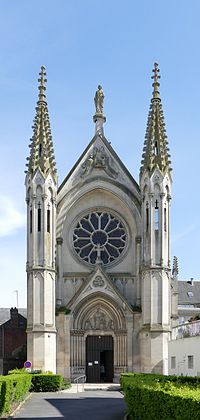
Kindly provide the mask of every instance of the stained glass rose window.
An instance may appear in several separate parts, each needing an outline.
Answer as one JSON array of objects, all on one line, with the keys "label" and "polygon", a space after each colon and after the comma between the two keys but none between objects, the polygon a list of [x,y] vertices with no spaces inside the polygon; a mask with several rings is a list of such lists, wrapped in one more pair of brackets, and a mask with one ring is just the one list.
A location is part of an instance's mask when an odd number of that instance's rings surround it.
[{"label": "stained glass rose window", "polygon": [[120,220],[119,220],[113,215],[107,212],[96,211],[86,215],[77,223],[73,233],[73,242],[74,248],[79,257],[90,264],[95,264],[97,260],[102,262],[105,265],[112,262],[118,258],[125,248],[126,242],[126,231],[124,226]]}]

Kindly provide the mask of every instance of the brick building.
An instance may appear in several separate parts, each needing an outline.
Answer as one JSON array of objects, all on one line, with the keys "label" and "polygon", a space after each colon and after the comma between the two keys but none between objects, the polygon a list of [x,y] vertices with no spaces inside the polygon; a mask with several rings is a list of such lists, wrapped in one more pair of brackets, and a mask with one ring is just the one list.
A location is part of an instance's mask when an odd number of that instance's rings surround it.
[{"label": "brick building", "polygon": [[[17,308],[10,308],[10,319],[0,325],[0,374],[7,374],[8,371],[16,367],[20,368],[23,367],[23,364],[26,359],[26,331],[27,321],[25,317],[19,313]],[[6,312],[4,315],[6,316]]]}]

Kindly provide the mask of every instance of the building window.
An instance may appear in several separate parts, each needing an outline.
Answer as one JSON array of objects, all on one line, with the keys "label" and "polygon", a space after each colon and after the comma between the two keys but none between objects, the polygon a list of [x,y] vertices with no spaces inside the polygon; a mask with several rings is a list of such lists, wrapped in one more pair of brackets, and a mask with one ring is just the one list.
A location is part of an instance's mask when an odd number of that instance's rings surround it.
[{"label": "building window", "polygon": [[32,208],[30,211],[30,233],[32,233]]},{"label": "building window", "polygon": [[154,216],[154,224],[155,230],[159,230],[159,213],[158,202],[156,199],[155,203]]},{"label": "building window", "polygon": [[175,369],[176,367],[176,358],[177,357],[173,356],[171,358],[171,369]]},{"label": "building window", "polygon": [[87,214],[78,222],[73,232],[73,240],[74,248],[79,257],[86,262],[94,265],[97,261],[101,261],[105,265],[110,263],[119,258],[125,247],[127,235],[124,226],[121,221],[111,214],[100,210],[98,211]]},{"label": "building window", "polygon": [[156,140],[155,143],[155,147],[154,151],[156,156],[158,156],[158,144]]},{"label": "building window", "polygon": [[38,208],[38,232],[42,231],[41,230],[41,210],[42,209]]},{"label": "building window", "polygon": [[194,356],[193,355],[189,355],[188,358],[188,369],[193,369],[194,363]]},{"label": "building window", "polygon": [[47,209],[47,232],[50,233],[50,211],[51,210]]},{"label": "building window", "polygon": [[167,230],[167,215],[166,208],[164,208],[164,229],[165,233]]},{"label": "building window", "polygon": [[149,229],[149,209],[147,205],[146,210],[146,230],[148,233]]},{"label": "building window", "polygon": [[39,157],[43,156],[42,155],[42,144],[40,142],[39,147]]}]

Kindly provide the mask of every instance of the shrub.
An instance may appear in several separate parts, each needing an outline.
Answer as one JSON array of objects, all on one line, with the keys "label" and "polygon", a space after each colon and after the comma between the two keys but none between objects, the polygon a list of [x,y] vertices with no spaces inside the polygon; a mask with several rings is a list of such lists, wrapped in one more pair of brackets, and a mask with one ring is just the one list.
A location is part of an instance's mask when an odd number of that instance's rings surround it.
[{"label": "shrub", "polygon": [[191,418],[194,419],[200,419],[200,415],[199,411],[200,407],[200,395],[199,378],[184,377],[168,376],[148,374],[123,374],[121,377],[121,383],[125,396],[125,400],[128,407],[128,412],[134,419],[141,420],[150,420],[156,418],[168,420],[175,419],[187,420]]},{"label": "shrub", "polygon": [[55,374],[36,374],[32,376],[32,382],[31,391],[36,392],[53,392],[62,389],[63,385],[63,379],[61,375]]},{"label": "shrub", "polygon": [[7,376],[1,376],[0,379],[0,414],[2,414],[8,412],[13,404],[18,401],[22,400],[29,390],[31,386],[31,382],[32,376],[28,374],[22,374],[24,373],[20,374],[11,374]]},{"label": "shrub", "polygon": [[67,315],[71,313],[71,310],[65,306],[61,306],[56,308],[56,313],[55,311],[56,316],[60,314],[58,313],[62,313],[66,315]]},{"label": "shrub", "polygon": [[26,368],[20,368],[22,369],[15,368],[15,369],[8,371],[8,375],[17,374],[27,374]]}]

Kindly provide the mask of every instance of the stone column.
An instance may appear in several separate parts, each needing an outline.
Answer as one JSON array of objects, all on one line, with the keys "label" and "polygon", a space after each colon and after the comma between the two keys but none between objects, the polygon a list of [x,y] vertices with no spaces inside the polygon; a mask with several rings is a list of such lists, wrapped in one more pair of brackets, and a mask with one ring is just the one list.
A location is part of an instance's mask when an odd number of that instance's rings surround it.
[{"label": "stone column", "polygon": [[136,283],[136,306],[141,307],[141,287],[140,272],[141,254],[141,237],[139,236],[137,236],[135,240],[136,244]]},{"label": "stone column", "polygon": [[56,306],[61,306],[62,304],[62,280],[63,282],[62,275],[62,248],[63,240],[60,236],[60,238],[57,238],[57,281],[56,300]]}]

